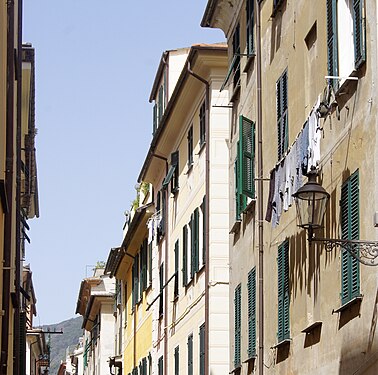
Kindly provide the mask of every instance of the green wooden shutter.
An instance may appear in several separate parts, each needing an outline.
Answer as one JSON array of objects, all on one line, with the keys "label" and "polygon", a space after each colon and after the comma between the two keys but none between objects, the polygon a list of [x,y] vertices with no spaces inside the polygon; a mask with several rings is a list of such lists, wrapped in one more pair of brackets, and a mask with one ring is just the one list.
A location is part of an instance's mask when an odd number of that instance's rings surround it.
[{"label": "green wooden shutter", "polygon": [[247,0],[246,11],[247,22],[246,29],[246,34],[247,52],[248,56],[250,56],[254,54],[254,0]]},{"label": "green wooden shutter", "polygon": [[277,336],[278,342],[282,341],[290,337],[290,330],[289,309],[290,305],[289,282],[289,270],[288,255],[289,243],[287,239],[286,241],[279,246],[278,251],[277,265],[278,267],[278,329]]},{"label": "green wooden shutter", "polygon": [[193,334],[190,334],[188,338],[187,347],[188,345],[188,375],[193,375]]},{"label": "green wooden shutter", "polygon": [[183,282],[183,286],[186,286],[188,282],[188,256],[188,232],[187,225],[184,225],[183,230],[183,263],[182,268]]},{"label": "green wooden shutter", "polygon": [[233,73],[234,74],[233,81],[233,90],[235,90],[240,84],[240,26],[241,25],[237,24],[233,36],[233,44],[232,42],[234,60]]},{"label": "green wooden shutter", "polygon": [[157,105],[155,102],[155,105],[153,107],[153,135],[154,135],[157,129]]},{"label": "green wooden shutter", "polygon": [[199,333],[199,347],[200,345],[199,354],[199,363],[200,375],[205,375],[205,325],[204,323],[200,326]]},{"label": "green wooden shutter", "polygon": [[202,260],[204,266],[206,262],[206,245],[207,247],[206,238],[206,213],[207,215],[206,206],[206,194],[203,198],[202,207],[202,214],[203,220],[202,224],[203,228],[202,243],[203,241],[202,252]]},{"label": "green wooden shutter", "polygon": [[179,375],[179,346],[177,346],[174,351],[174,367],[175,365],[174,373],[175,375]]},{"label": "green wooden shutter", "polygon": [[234,305],[234,332],[235,330],[234,337],[234,366],[238,368],[241,364],[241,284],[240,284],[235,288]]},{"label": "green wooden shutter", "polygon": [[174,291],[174,297],[177,297],[179,293],[179,240],[176,240],[174,249],[175,261],[175,272]]},{"label": "green wooden shutter", "polygon": [[160,86],[158,94],[158,121],[160,122],[161,119],[163,115],[164,109],[164,89],[163,85],[161,86]]},{"label": "green wooden shutter", "polygon": [[[235,220],[241,220],[241,211],[240,207],[239,190],[239,174],[238,161],[238,157],[235,160],[234,165],[235,185]],[[238,148],[238,154],[239,156],[239,146]]]},{"label": "green wooden shutter", "polygon": [[366,58],[365,45],[366,45],[365,40],[365,20],[363,14],[363,0],[353,0],[353,10],[354,32],[354,44],[355,66],[356,70],[365,62]]},{"label": "green wooden shutter", "polygon": [[193,215],[194,223],[193,221],[194,227],[194,240],[193,238],[194,244],[194,272],[198,272],[199,268],[199,210],[197,207],[194,212],[194,217]]},{"label": "green wooden shutter", "polygon": [[[341,233],[343,239],[359,239],[359,175],[358,170],[343,184],[341,191],[341,199],[340,203],[341,215]],[[359,262],[344,249],[342,250],[341,267],[341,303],[344,304],[360,294]]]},{"label": "green wooden shutter", "polygon": [[[327,0],[327,59],[328,75],[333,76],[338,76],[338,47],[337,24],[337,0]],[[338,88],[338,79],[330,79],[329,82],[334,88],[336,91]]]},{"label": "green wooden shutter", "polygon": [[149,281],[149,285],[152,285],[152,240],[148,245],[148,263]]},{"label": "green wooden shutter", "polygon": [[248,357],[252,357],[256,355],[256,270],[254,267],[248,274],[248,282],[247,286],[248,294]]},{"label": "green wooden shutter", "polygon": [[195,232],[194,225],[194,213],[192,213],[191,216],[189,224],[190,232],[190,279],[193,279],[195,271],[195,255],[194,236],[194,230]]},{"label": "green wooden shutter", "polygon": [[243,116],[239,116],[239,158],[239,187],[240,185],[239,193],[244,194],[251,198],[255,198],[254,175],[254,168],[255,146],[255,123]]},{"label": "green wooden shutter", "polygon": [[288,147],[288,87],[288,82],[287,71],[285,71],[278,80],[276,84],[276,98],[277,118],[278,150],[278,159],[282,158]]},{"label": "green wooden shutter", "polygon": [[159,307],[159,315],[160,317],[163,313],[163,294],[164,288],[163,290],[164,282],[164,262],[160,265],[159,272],[160,288]]},{"label": "green wooden shutter", "polygon": [[165,233],[165,228],[166,210],[166,190],[162,190],[161,194],[162,200],[162,209],[161,207],[162,212],[160,226],[161,224],[161,235],[164,235]]},{"label": "green wooden shutter", "polygon": [[158,361],[158,375],[162,375],[164,374],[163,361],[163,356],[161,356]]},{"label": "green wooden shutter", "polygon": [[19,316],[19,370],[21,375],[25,374],[26,372],[26,320],[27,322],[26,312],[21,312]]}]

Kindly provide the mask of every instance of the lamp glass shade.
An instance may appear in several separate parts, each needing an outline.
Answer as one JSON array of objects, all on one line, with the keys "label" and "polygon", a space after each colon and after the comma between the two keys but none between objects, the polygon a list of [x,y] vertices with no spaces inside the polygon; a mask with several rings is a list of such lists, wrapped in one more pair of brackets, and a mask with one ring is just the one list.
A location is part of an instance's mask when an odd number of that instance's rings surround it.
[{"label": "lamp glass shade", "polygon": [[323,187],[315,181],[316,176],[309,175],[309,181],[303,186],[293,195],[295,199],[296,203],[298,222],[298,226],[306,229],[310,228],[315,229],[322,227],[322,225],[327,203],[329,199],[329,195]]}]

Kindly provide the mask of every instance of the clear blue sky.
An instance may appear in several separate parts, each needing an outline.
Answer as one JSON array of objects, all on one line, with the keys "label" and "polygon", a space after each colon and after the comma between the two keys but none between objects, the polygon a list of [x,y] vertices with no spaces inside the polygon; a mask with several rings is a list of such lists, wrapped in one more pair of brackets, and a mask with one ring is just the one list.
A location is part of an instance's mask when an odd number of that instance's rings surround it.
[{"label": "clear blue sky", "polygon": [[125,0],[102,1],[98,0],[24,0],[23,41],[32,43],[36,51],[36,126],[39,132],[36,139],[40,204],[40,218],[29,221],[31,242],[26,251],[26,262],[31,264],[36,295],[38,316],[35,325],[56,323],[74,317],[80,283],[83,278],[91,275],[91,266],[100,260],[106,261],[110,248],[121,245],[124,220],[123,214],[135,197],[134,187],[151,140],[152,122],[152,108],[148,100],[154,77],[163,51],[202,42],[208,43],[224,41],[224,34],[220,30],[204,29],[199,26],[206,4],[206,0],[129,1]]}]

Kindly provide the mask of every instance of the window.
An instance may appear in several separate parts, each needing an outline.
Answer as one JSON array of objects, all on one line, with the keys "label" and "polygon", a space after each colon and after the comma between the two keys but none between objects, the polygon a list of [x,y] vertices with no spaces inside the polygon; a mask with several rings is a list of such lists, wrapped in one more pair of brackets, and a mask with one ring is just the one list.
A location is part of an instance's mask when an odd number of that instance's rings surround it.
[{"label": "window", "polygon": [[163,361],[163,356],[161,356],[158,360],[158,375],[162,375],[164,374]]},{"label": "window", "polygon": [[177,151],[171,154],[171,165],[166,176],[163,181],[162,185],[164,189],[168,186],[169,183],[171,183],[171,192],[175,192],[178,191],[179,183],[179,163],[179,151]]},{"label": "window", "polygon": [[162,188],[164,189],[160,190],[157,194],[156,205],[156,211],[160,213],[160,216],[159,221],[157,227],[157,240],[159,241],[162,236],[164,236],[165,232],[165,225],[166,205],[166,189]]},{"label": "window", "polygon": [[199,116],[200,120],[200,146],[204,145],[206,141],[206,111],[205,100],[200,107],[200,112]]},{"label": "window", "polygon": [[157,104],[155,103],[153,107],[153,135],[154,135],[157,129],[158,124],[157,111]]},{"label": "window", "polygon": [[289,283],[289,261],[288,256],[289,244],[288,239],[278,247],[278,256],[277,260],[278,268],[278,330],[277,335],[278,343],[286,339],[289,339],[290,335],[289,308],[290,304]]},{"label": "window", "polygon": [[[363,15],[364,11],[363,6],[363,0],[327,0],[327,39],[328,61],[328,75],[333,76],[346,77],[350,75],[354,69],[358,69],[366,61],[365,40],[365,21]],[[339,82],[336,78],[329,81],[335,89],[338,89]]]},{"label": "window", "polygon": [[187,138],[188,144],[188,162],[187,160],[188,168],[189,168],[192,166],[193,162],[193,126],[191,126],[188,132]]},{"label": "window", "polygon": [[160,266],[159,271],[159,280],[160,288],[159,307],[159,317],[162,317],[163,313],[163,300],[164,282],[164,264],[163,262]]},{"label": "window", "polygon": [[188,232],[187,225],[184,225],[183,230],[183,260],[182,264],[183,286],[186,286],[188,282],[188,256]]},{"label": "window", "polygon": [[152,240],[148,245],[148,276],[149,274],[148,286],[152,286]]},{"label": "window", "polygon": [[281,159],[288,148],[288,86],[287,70],[286,69],[279,79],[276,84],[276,97],[277,119],[278,145],[278,160]]},{"label": "window", "polygon": [[177,346],[174,351],[174,375],[179,375],[179,346]]},{"label": "window", "polygon": [[178,239],[175,243],[174,251],[175,261],[175,271],[174,290],[174,295],[175,299],[178,295],[179,293],[179,241]]},{"label": "window", "polygon": [[255,51],[254,50],[254,0],[247,0],[246,11],[246,33],[247,55],[250,56],[254,55]]},{"label": "window", "polygon": [[236,368],[241,365],[241,283],[235,288],[234,301],[234,367]]},{"label": "window", "polygon": [[[359,239],[359,173],[358,170],[343,184],[341,191],[341,200],[340,204],[341,208],[341,229],[342,239],[353,240]],[[344,249],[342,249],[341,268],[341,301],[342,305],[348,302],[355,297],[360,295],[359,270],[359,262],[354,258]]]},{"label": "window", "polygon": [[248,354],[249,358],[256,356],[256,270],[254,267],[248,274],[247,293],[248,291]]},{"label": "window", "polygon": [[234,91],[240,84],[240,26],[238,23],[232,38],[233,58],[232,66],[233,70],[233,87]]},{"label": "window", "polygon": [[199,375],[205,375],[205,323],[204,323],[200,326],[199,333]]},{"label": "window", "polygon": [[164,85],[160,86],[158,94],[158,122],[160,123],[162,117],[164,112]]},{"label": "window", "polygon": [[188,337],[187,345],[188,351],[188,375],[193,375],[193,334],[190,334]]},{"label": "window", "polygon": [[255,152],[255,126],[254,122],[243,116],[239,116],[239,140],[237,144],[237,156],[235,162],[235,188],[236,210],[236,220],[240,220],[240,214],[245,209],[247,202],[246,196],[253,199],[255,198],[254,174]]}]

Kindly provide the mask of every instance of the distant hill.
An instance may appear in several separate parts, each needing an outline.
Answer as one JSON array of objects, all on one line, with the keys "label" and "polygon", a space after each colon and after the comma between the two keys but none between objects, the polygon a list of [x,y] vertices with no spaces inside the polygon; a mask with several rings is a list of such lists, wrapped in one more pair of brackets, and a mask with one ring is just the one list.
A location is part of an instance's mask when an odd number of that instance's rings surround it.
[{"label": "distant hill", "polygon": [[[66,351],[68,347],[71,349],[75,347],[78,343],[79,337],[83,336],[82,323],[82,317],[77,317],[59,323],[48,325],[41,326],[44,331],[50,330],[52,332],[57,331],[55,332],[63,331],[63,334],[50,334],[50,345],[51,349],[50,362],[50,375],[56,375],[58,371],[61,361],[66,360]],[[48,340],[48,334],[46,334],[46,340]]]}]

